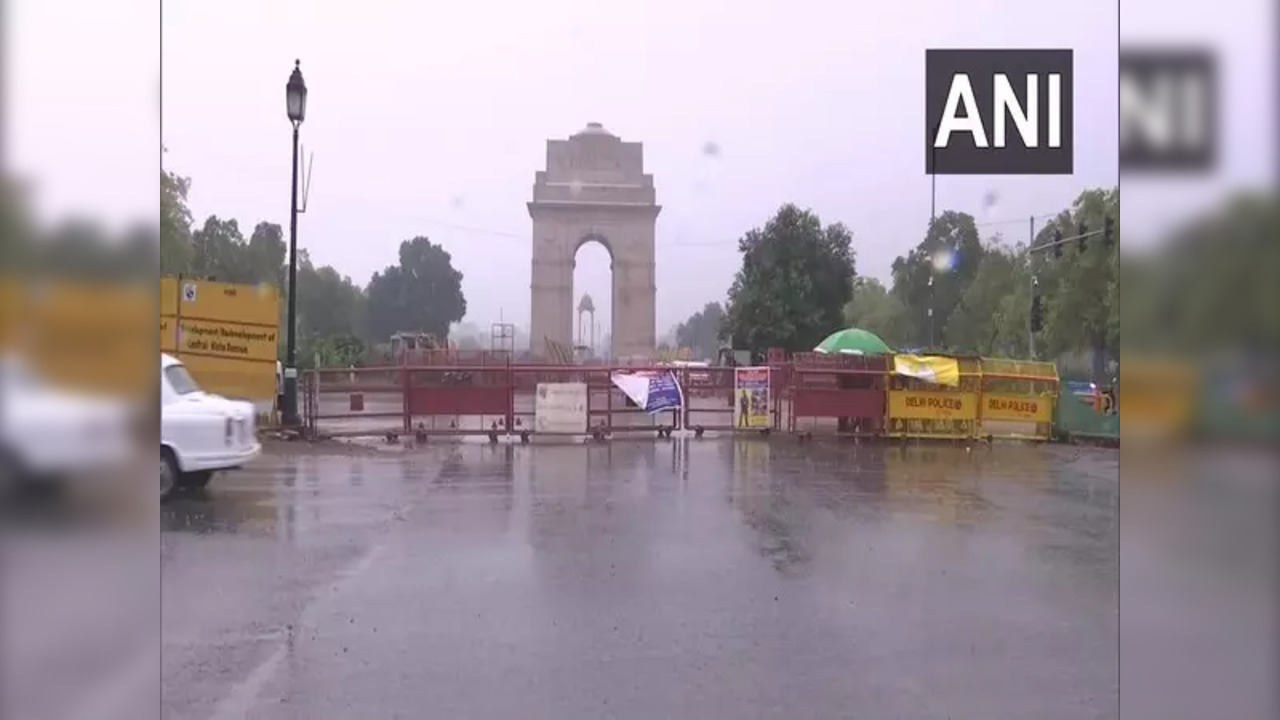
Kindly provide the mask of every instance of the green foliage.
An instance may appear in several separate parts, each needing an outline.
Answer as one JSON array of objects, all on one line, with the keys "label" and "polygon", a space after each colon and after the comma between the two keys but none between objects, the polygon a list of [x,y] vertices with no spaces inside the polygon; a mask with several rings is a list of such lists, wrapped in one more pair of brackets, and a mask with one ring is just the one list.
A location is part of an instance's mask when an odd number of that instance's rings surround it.
[{"label": "green foliage", "polygon": [[[1125,345],[1146,352],[1156,351],[1190,355],[1204,355],[1230,349],[1265,355],[1274,354],[1280,346],[1280,285],[1275,279],[1280,260],[1280,209],[1274,197],[1263,194],[1240,194],[1215,211],[1176,230],[1162,252],[1126,258],[1120,269],[1125,289],[1124,312]],[[1109,317],[1110,323],[1118,326],[1119,318]]]},{"label": "green foliage", "polygon": [[[296,338],[299,364],[307,366],[319,355],[321,362],[348,365],[365,356],[374,345],[387,342],[392,333],[403,330],[432,332],[442,339],[449,323],[461,318],[467,306],[461,292],[461,274],[453,269],[448,252],[420,237],[401,244],[398,263],[377,274],[364,289],[330,266],[314,266],[304,248],[298,249]],[[280,224],[259,221],[246,240],[237,221],[210,215],[198,229],[192,230],[192,215],[187,203],[190,180],[169,171],[161,171],[159,239],[140,232],[125,237],[124,266],[145,267],[138,258],[154,258],[158,242],[161,273],[249,284],[270,283],[281,290],[281,329],[287,324],[288,246]],[[85,227],[67,225],[51,245],[61,262],[100,267],[106,262],[90,252],[103,245]],[[281,332],[280,350],[283,359],[286,333]]]},{"label": "green foliage", "polygon": [[[1105,361],[1118,355],[1118,303],[1118,276],[1120,223],[1116,220],[1116,241],[1108,248],[1100,236],[1090,237],[1083,252],[1075,241],[1067,243],[1059,260],[1050,252],[1038,252],[1032,266],[1046,300],[1045,331],[1041,334],[1042,352],[1050,357],[1073,350],[1090,350],[1094,357],[1094,375],[1101,377],[1104,373]],[[1119,190],[1088,189],[1078,197],[1070,209],[1061,213],[1037,233],[1037,244],[1051,240],[1055,229],[1060,230],[1065,238],[1076,235],[1082,222],[1088,230],[1101,230],[1106,216],[1119,217]]]},{"label": "green foliage", "polygon": [[372,343],[379,342],[379,338],[369,336],[364,331],[365,301],[364,292],[348,278],[329,266],[315,267],[306,254],[300,252],[298,272],[298,340],[301,354],[309,358],[318,350],[323,350],[325,342],[336,338],[351,337]]},{"label": "green foliage", "polygon": [[874,278],[859,277],[854,280],[851,300],[844,307],[844,325],[848,327],[857,327],[874,333],[892,347],[902,347],[910,341],[910,325],[905,308],[897,296],[889,292],[880,281]]},{"label": "green foliage", "polygon": [[302,363],[304,367],[318,358],[321,367],[342,367],[359,366],[363,364],[368,351],[364,341],[350,334],[337,334],[319,338],[311,345],[311,351],[305,355],[306,362]]},{"label": "green foliage", "polygon": [[[946,211],[937,217],[928,229],[925,238],[904,257],[897,258],[892,266],[893,280],[892,291],[905,308],[911,335],[909,343],[921,347],[932,345],[936,347],[959,346],[966,339],[951,332],[949,322],[966,289],[976,275],[985,252],[973,217],[965,213]],[[932,331],[928,312],[933,307]],[[938,258],[950,258],[949,262],[941,265]]]},{"label": "green foliage", "polygon": [[725,319],[724,309],[718,301],[707,304],[699,311],[677,326],[675,332],[675,342],[680,347],[691,348],[696,358],[714,360],[718,355],[720,345],[720,332]]},{"label": "green foliage", "polygon": [[[1045,327],[1037,336],[1037,356],[1057,358],[1084,353],[1093,358],[1094,373],[1118,354],[1120,326],[1119,297],[1119,192],[1115,189],[1087,189],[1070,207],[1039,228],[1031,247],[1051,242],[1057,229],[1066,239],[1076,235],[1081,222],[1090,230],[1101,230],[1107,217],[1115,219],[1114,242],[1108,246],[1100,235],[1088,239],[1083,252],[1075,241],[1065,244],[1061,259],[1048,250],[1031,253],[1020,243],[1009,247],[998,237],[983,242],[972,216],[952,211],[942,212],[919,245],[893,264],[893,287],[889,294],[901,303],[906,331],[901,340],[894,330],[873,328],[869,321],[849,315],[850,323],[873,330],[903,345],[929,346],[929,307],[933,306],[933,343],[936,348],[992,356],[1029,357],[1032,275],[1038,278]],[[952,255],[952,263],[935,263],[935,258]]]},{"label": "green foliage", "polygon": [[162,274],[169,275],[185,274],[189,272],[191,259],[191,234],[192,214],[186,202],[191,181],[168,171],[162,170],[160,176],[160,220],[159,241],[160,269]]},{"label": "green foliage", "polygon": [[986,246],[980,258],[976,274],[962,292],[959,302],[949,317],[946,332],[953,346],[961,351],[999,357],[1027,357],[1030,302],[1030,275],[1022,248],[1008,249],[997,244]]},{"label": "green foliage", "polygon": [[77,219],[71,219],[61,223],[45,235],[27,258],[36,271],[53,273],[59,276],[101,280],[127,281],[150,280],[156,276],[156,239],[154,230],[141,226],[129,229],[122,236],[111,236],[99,224]]},{"label": "green foliage", "polygon": [[729,292],[728,307],[720,335],[731,340],[734,348],[762,352],[772,347],[781,347],[791,351],[808,351],[843,323],[842,310],[851,298],[856,265],[851,233],[840,223],[824,227],[816,214],[787,203],[763,227],[751,230],[739,240],[742,265]]},{"label": "green foliage", "polygon": [[429,333],[440,339],[446,338],[450,324],[458,321],[466,314],[466,301],[461,290],[462,273],[453,268],[449,253],[422,235],[401,243],[399,250],[399,263],[375,274],[367,286],[366,320],[373,337],[386,338],[399,331],[419,331]]}]

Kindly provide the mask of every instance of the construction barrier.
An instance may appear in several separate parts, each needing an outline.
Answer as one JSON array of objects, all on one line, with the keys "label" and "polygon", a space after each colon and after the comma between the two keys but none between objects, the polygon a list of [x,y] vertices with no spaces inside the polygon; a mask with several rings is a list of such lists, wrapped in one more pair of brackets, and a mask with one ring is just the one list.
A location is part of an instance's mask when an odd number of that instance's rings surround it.
[{"label": "construction barrier", "polygon": [[[893,438],[946,439],[958,440],[979,437],[978,403],[981,390],[981,365],[977,358],[895,356],[895,367],[887,374],[888,396],[885,436]],[[955,375],[955,385],[942,385],[922,378],[904,374],[904,365],[922,366],[920,370],[931,370]]]},{"label": "construction barrier", "polygon": [[[683,427],[706,431],[727,432],[735,430],[736,367],[698,367],[684,369],[683,373],[686,402],[683,420]],[[770,390],[775,389],[777,374],[771,374],[769,379],[771,383]]]},{"label": "construction barrier", "polygon": [[601,438],[624,433],[669,431],[683,426],[684,407],[652,414],[636,406],[612,384],[610,373],[621,368],[629,372],[670,372],[672,368],[652,368],[506,364],[495,358],[477,358],[479,365],[408,365],[365,368],[330,368],[307,370],[302,377],[304,426],[310,436],[351,437],[452,436],[517,436],[526,441],[533,435],[593,435]]},{"label": "construction barrier", "polygon": [[1135,357],[1126,359],[1121,365],[1118,386],[1113,390],[1117,414],[1120,407],[1124,408],[1121,424],[1128,437],[1138,439],[1163,440],[1180,439],[1190,434],[1195,423],[1201,384],[1201,375],[1196,365],[1172,359]]},{"label": "construction barrier", "polygon": [[872,437],[884,433],[886,412],[886,377],[890,370],[888,358],[881,356],[835,355],[805,353],[795,355],[791,364],[790,413],[787,429],[792,432],[832,431],[836,434]]},{"label": "construction barrier", "polygon": [[1119,419],[1115,405],[1099,402],[1099,397],[1105,397],[1103,392],[1095,390],[1087,394],[1075,392],[1061,384],[1054,412],[1053,431],[1056,439],[1069,442],[1083,441],[1110,444],[1118,443],[1120,430]]},{"label": "construction barrier", "polygon": [[[303,374],[305,428],[314,436],[486,436],[495,443],[499,436],[575,436],[601,439],[622,434],[668,434],[676,429],[702,433],[786,431],[804,438],[815,435],[934,440],[1012,439],[1042,442],[1057,436],[1118,438],[1118,394],[1108,395],[1100,411],[1097,390],[1065,394],[1052,363],[974,357],[817,355],[800,353],[786,361],[776,357],[752,367],[671,367],[512,364],[507,354],[461,356],[451,352],[447,357],[414,357],[429,364],[311,370]],[[637,400],[636,376],[644,376],[667,398],[658,403],[656,393]],[[678,389],[665,381],[674,376]]]},{"label": "construction barrier", "polygon": [[980,400],[978,412],[978,434],[983,437],[1046,441],[1051,439],[1059,386],[1057,370],[1053,363],[1020,360],[981,358],[979,362],[980,370]]}]

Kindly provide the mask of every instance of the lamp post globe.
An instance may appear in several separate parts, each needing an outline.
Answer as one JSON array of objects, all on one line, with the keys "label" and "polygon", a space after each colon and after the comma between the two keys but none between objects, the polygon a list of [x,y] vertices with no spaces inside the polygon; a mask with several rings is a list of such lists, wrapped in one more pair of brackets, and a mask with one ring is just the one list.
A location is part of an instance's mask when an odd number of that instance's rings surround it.
[{"label": "lamp post globe", "polygon": [[301,123],[305,118],[306,110],[307,88],[300,69],[300,60],[295,60],[295,66],[286,85],[286,108],[289,119],[295,124]]}]

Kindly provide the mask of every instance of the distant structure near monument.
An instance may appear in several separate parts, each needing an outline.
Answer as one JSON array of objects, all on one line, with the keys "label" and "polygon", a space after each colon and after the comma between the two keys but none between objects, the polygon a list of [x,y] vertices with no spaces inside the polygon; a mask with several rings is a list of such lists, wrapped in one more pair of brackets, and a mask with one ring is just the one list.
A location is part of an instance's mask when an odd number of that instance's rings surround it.
[{"label": "distant structure near monument", "polygon": [[573,278],[577,252],[587,242],[598,242],[610,253],[612,281],[611,354],[614,358],[651,357],[656,345],[655,225],[661,206],[657,205],[652,175],[643,172],[643,145],[639,142],[625,142],[596,123],[588,123],[587,127],[566,140],[547,140],[546,169],[537,172],[528,211],[533,221],[531,289],[531,351],[548,356],[553,348],[574,346]]},{"label": "distant structure near monument", "polygon": [[585,351],[585,355],[592,356],[597,351],[596,342],[596,333],[595,304],[590,294],[583,293],[577,307],[577,333],[578,343],[576,349],[580,351]]}]

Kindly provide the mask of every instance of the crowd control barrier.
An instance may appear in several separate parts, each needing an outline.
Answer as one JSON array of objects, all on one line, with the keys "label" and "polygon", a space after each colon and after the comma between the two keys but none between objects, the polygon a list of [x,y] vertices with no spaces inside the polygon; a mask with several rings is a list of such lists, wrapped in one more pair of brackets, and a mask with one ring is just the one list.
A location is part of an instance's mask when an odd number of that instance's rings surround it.
[{"label": "crowd control barrier", "polygon": [[978,432],[981,437],[1044,441],[1052,438],[1059,381],[1054,363],[1004,359],[980,358],[980,394],[978,408]]},{"label": "crowd control barrier", "polygon": [[941,385],[894,371],[887,374],[888,396],[885,436],[892,438],[945,439],[960,440],[978,437],[979,424],[978,403],[981,387],[981,367],[978,358],[938,358],[936,363],[951,362],[958,380],[955,386]]},{"label": "crowd control barrier", "polygon": [[821,432],[864,437],[875,437],[884,433],[886,404],[885,385],[891,362],[887,356],[834,355],[813,353],[795,354],[792,360],[789,390],[791,411],[787,425],[787,431],[809,433]]},{"label": "crowd control barrier", "polygon": [[[534,435],[590,436],[599,439],[633,433],[663,436],[684,429],[700,437],[705,432],[789,432],[803,439],[818,435],[927,440],[1009,439],[1034,441],[1116,434],[1118,391],[1107,408],[1097,410],[1093,397],[1066,397],[1053,363],[993,358],[906,355],[880,356],[797,354],[746,367],[514,364],[508,355],[484,354],[467,358],[435,356],[428,352],[417,358],[426,364],[405,363],[369,368],[329,368],[306,371],[301,382],[305,429],[311,437],[370,436],[487,436],[490,441],[513,435],[526,442]],[[679,385],[678,404],[652,396],[647,409],[636,405],[636,389],[615,374],[675,374]],[[1167,404],[1158,407],[1182,424],[1190,412]],[[1147,415],[1158,415],[1149,399]],[[1126,405],[1132,402],[1126,385]]]}]

